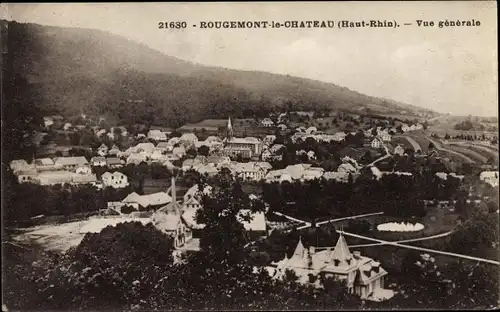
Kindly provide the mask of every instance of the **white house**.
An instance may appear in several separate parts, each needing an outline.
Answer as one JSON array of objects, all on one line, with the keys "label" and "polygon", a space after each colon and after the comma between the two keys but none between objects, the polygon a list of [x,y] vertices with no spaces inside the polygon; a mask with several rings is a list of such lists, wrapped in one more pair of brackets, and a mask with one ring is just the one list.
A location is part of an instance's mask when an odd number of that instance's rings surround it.
[{"label": "white house", "polygon": [[[281,279],[287,270],[291,270],[297,275],[299,284],[311,284],[315,285],[320,279],[320,277],[332,278],[339,281],[344,281],[348,292],[359,296],[363,299],[378,301],[391,298],[394,294],[393,290],[384,289],[385,276],[389,273],[381,267],[380,263],[372,259],[361,255],[360,251],[355,251],[351,253],[343,235],[341,233],[334,248],[320,251],[316,251],[314,246],[307,249],[303,246],[301,239],[299,241],[291,258],[286,257],[282,260],[274,264],[273,272],[274,278]],[[311,276],[317,276],[316,282],[311,280]]]},{"label": "white house", "polygon": [[346,133],[342,132],[338,132],[334,134],[333,139],[335,141],[339,142],[345,140],[346,136],[347,136]]},{"label": "white house", "polygon": [[44,125],[45,128],[47,128],[53,125],[54,123],[54,119],[51,117],[43,117]]},{"label": "white house", "polygon": [[258,181],[264,178],[268,170],[260,166],[257,163],[251,162],[247,163],[238,163],[233,166],[230,167],[231,171],[235,173],[238,177],[244,180],[253,180]]},{"label": "white house", "polygon": [[109,150],[107,146],[104,144],[100,144],[102,145],[98,148],[97,153],[100,156],[104,157],[108,154],[108,150]]},{"label": "white house", "polygon": [[55,162],[52,159],[48,158],[37,158],[39,159],[35,159],[34,164],[36,168],[38,171],[42,171],[59,170],[64,168],[61,164],[57,164],[56,166]]},{"label": "white house", "polygon": [[73,125],[70,123],[66,123],[65,125],[64,123],[63,129],[64,131],[68,131],[72,129],[73,129]]},{"label": "white house", "polygon": [[133,152],[136,153],[142,154],[148,157],[152,154],[155,149],[155,147],[153,143],[140,143],[133,147]]},{"label": "white house", "polygon": [[75,171],[77,174],[84,175],[91,175],[92,173],[92,171],[90,167],[86,165],[80,165],[82,166],[78,166]]},{"label": "white house", "polygon": [[337,168],[337,172],[346,173],[356,173],[357,171],[357,170],[352,164],[348,163],[343,163]]},{"label": "white house", "polygon": [[86,158],[82,156],[78,156],[80,157],[60,157],[54,158],[54,162],[56,166],[60,166],[65,169],[68,170],[73,170],[80,166],[84,166],[89,164]]},{"label": "white house", "polygon": [[95,167],[103,167],[107,165],[106,158],[100,156],[96,156],[91,159],[91,165]]},{"label": "white house", "polygon": [[126,163],[129,164],[135,164],[137,165],[143,162],[147,162],[148,161],[148,157],[146,155],[142,154],[131,154],[131,155],[127,157]]},{"label": "white house", "polygon": [[271,144],[276,140],[276,136],[274,135],[266,135],[263,140],[264,143],[267,144]]},{"label": "white house", "polygon": [[480,173],[480,180],[491,185],[491,186],[496,187],[499,185],[499,172],[497,171],[485,171]]},{"label": "white house", "polygon": [[120,172],[117,171],[112,173],[108,172],[107,172],[102,175],[102,181],[105,187],[106,186],[107,186],[115,188],[123,188],[128,186],[129,185],[128,178],[127,176]]},{"label": "white house", "polygon": [[269,118],[264,118],[261,122],[262,126],[266,127],[270,127],[274,126],[274,122]]},{"label": "white house", "polygon": [[193,133],[183,133],[179,139],[179,142],[186,144],[194,145],[196,141],[197,143],[198,141],[198,140],[197,136]]},{"label": "white house", "polygon": [[316,127],[310,127],[305,130],[306,134],[312,134],[318,131]]},{"label": "white house", "polygon": [[384,133],[380,135],[380,139],[384,142],[390,142],[392,138],[390,134],[386,133]]},{"label": "white house", "polygon": [[123,200],[122,199],[122,203],[131,204],[135,203],[139,205],[143,209],[152,209],[158,207],[158,208],[171,202],[172,198],[165,192],[159,192],[151,194],[145,195],[140,195],[134,192],[130,194]]},{"label": "white house", "polygon": [[166,213],[161,211],[157,211],[153,216],[152,220],[155,227],[166,234],[170,236],[174,239],[174,247],[179,248],[183,246],[192,239],[192,232],[188,225],[180,213]]},{"label": "white house", "polygon": [[272,154],[269,149],[267,149],[263,151],[261,155],[261,159],[265,161],[268,160],[270,160],[272,158]]},{"label": "white house", "polygon": [[371,143],[371,147],[374,148],[380,148],[382,145],[381,141],[377,138],[376,138],[372,140]]},{"label": "white house", "polygon": [[399,145],[397,145],[394,150],[394,154],[401,156],[405,155],[404,154],[404,148]]},{"label": "white house", "polygon": [[118,168],[123,167],[123,162],[119,158],[113,157],[110,157],[106,158],[106,164],[108,167],[109,168]]},{"label": "white house", "polygon": [[106,130],[104,129],[99,129],[101,130],[97,130],[96,135],[97,137],[101,137],[106,134]]},{"label": "white house", "polygon": [[13,160],[10,162],[10,166],[11,170],[15,173],[21,171],[34,169],[34,165],[32,164],[33,165],[28,164],[26,160],[21,159],[19,160]]},{"label": "white house", "polygon": [[174,144],[173,144],[169,142],[159,142],[156,147],[156,150],[161,152],[162,154],[166,152],[172,152]]},{"label": "white house", "polygon": [[283,131],[287,129],[287,126],[284,124],[279,124],[277,127],[281,130]]},{"label": "white house", "polygon": [[121,152],[119,148],[115,145],[113,145],[111,149],[107,151],[107,155],[114,156],[116,156]]},{"label": "white house", "polygon": [[174,155],[180,158],[184,157],[186,155],[186,151],[184,147],[180,146],[182,147],[174,147],[172,153]]},{"label": "white house", "polygon": [[167,136],[166,133],[160,130],[149,130],[148,134],[147,135],[148,138],[153,140],[160,141],[165,141],[167,140]]}]

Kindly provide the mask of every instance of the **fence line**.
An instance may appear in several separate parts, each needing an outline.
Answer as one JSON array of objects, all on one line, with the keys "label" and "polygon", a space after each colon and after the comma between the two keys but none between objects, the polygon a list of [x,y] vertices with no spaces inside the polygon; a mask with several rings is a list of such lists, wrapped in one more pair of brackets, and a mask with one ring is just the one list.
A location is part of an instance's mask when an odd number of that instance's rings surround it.
[{"label": "fence line", "polygon": [[488,259],[481,258],[464,255],[436,250],[420,247],[409,245],[404,245],[399,243],[391,242],[373,238],[355,234],[337,230],[337,233],[362,239],[374,241],[388,245],[399,247],[432,253],[434,253],[448,256],[466,259],[471,260],[488,263],[498,265],[500,265],[500,262]]}]

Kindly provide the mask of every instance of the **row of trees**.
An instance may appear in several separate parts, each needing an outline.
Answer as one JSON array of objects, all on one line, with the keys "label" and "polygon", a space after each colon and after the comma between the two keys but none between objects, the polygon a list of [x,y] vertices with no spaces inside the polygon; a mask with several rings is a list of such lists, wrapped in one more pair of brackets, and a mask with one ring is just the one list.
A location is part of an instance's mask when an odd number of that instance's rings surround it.
[{"label": "row of trees", "polygon": [[[64,256],[46,255],[34,262],[25,262],[12,258],[12,252],[6,257],[4,283],[4,299],[9,308],[22,310],[45,309],[55,310],[108,309],[132,310],[225,309],[276,309],[280,310],[311,309],[362,309],[364,304],[360,300],[347,294],[344,286],[332,280],[321,280],[323,288],[299,285],[294,274],[288,271],[283,280],[272,280],[265,269],[254,269],[249,261],[252,257],[244,247],[248,240],[242,225],[237,219],[240,210],[250,206],[247,196],[235,181],[224,181],[216,189],[215,196],[203,198],[204,210],[196,217],[207,225],[207,231],[203,236],[200,243],[201,250],[185,257],[179,265],[172,262],[172,239],[149,225],[145,226],[139,223],[129,223],[107,228],[98,234],[87,234],[79,246],[68,251]],[[405,278],[400,281],[400,293],[387,302],[365,304],[364,309],[391,308],[405,309],[417,307],[432,308],[452,307],[456,308],[479,307],[489,308],[498,304],[498,268],[487,265],[470,265],[464,261],[439,266],[422,260],[417,253],[409,253],[404,261],[403,272]],[[317,245],[316,238],[326,239],[329,246],[336,238],[334,232],[328,233],[311,232],[313,236],[303,235],[305,244]],[[298,239],[297,234],[291,233],[287,241],[277,242],[283,246],[281,257],[292,250]]]},{"label": "row of trees", "polygon": [[242,190],[239,184],[221,186],[214,197],[204,199],[204,210],[197,218],[207,224],[207,230],[200,242],[201,250],[185,258],[181,264],[172,264],[172,239],[150,226],[145,226],[139,223],[130,223],[107,228],[98,234],[87,234],[78,247],[69,251],[63,256],[46,256],[33,263],[8,262],[4,294],[8,308],[24,310],[40,309],[87,310],[92,309],[151,310],[206,309],[309,309],[357,309],[360,305],[360,300],[346,294],[345,288],[340,284],[331,280],[324,280],[322,289],[298,285],[296,276],[289,272],[283,281],[273,280],[264,269],[255,269],[248,263],[249,253],[244,247],[248,240],[242,225],[236,217],[242,209],[249,207],[248,197]]},{"label": "row of trees", "polygon": [[431,174],[407,176],[387,175],[378,180],[366,175],[362,175],[350,183],[340,183],[333,180],[315,180],[302,183],[298,182],[292,183],[287,182],[277,183],[261,183],[263,200],[269,204],[272,210],[288,214],[300,218],[308,219],[333,217],[383,211],[388,215],[401,216],[421,216],[425,213],[423,199],[451,199],[455,197],[460,184],[459,180],[451,177],[444,181]]}]

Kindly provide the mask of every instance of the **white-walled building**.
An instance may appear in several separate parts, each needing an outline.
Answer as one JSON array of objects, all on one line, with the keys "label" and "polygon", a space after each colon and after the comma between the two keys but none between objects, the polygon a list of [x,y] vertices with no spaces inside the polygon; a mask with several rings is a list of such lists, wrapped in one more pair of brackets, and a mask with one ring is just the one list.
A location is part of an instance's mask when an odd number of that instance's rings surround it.
[{"label": "white-walled building", "polygon": [[128,178],[127,176],[120,172],[117,171],[112,173],[108,172],[104,173],[102,176],[102,181],[104,186],[116,188],[123,188],[128,186],[129,185]]}]

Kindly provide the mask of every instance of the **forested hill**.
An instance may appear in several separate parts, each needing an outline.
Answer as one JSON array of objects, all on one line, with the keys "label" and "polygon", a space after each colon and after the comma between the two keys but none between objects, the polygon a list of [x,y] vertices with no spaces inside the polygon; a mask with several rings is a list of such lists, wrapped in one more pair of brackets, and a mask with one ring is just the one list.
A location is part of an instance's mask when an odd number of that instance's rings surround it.
[{"label": "forested hill", "polygon": [[398,111],[401,105],[408,111],[413,111],[417,108],[390,101],[364,95],[336,85],[313,80],[261,72],[232,70],[195,64],[165,55],[144,45],[98,30],[44,26],[33,24],[23,24],[1,20],[2,40],[5,86],[9,88],[14,78],[26,82],[29,93],[16,95],[22,102],[28,102],[48,113],[52,112],[67,115],[79,113],[82,108],[88,114],[110,114],[126,122],[147,122],[175,127],[186,122],[209,118],[225,117],[230,114],[237,117],[259,115],[282,106],[300,110],[315,108],[319,109],[344,108],[353,109],[367,104],[370,108],[378,107]]}]

